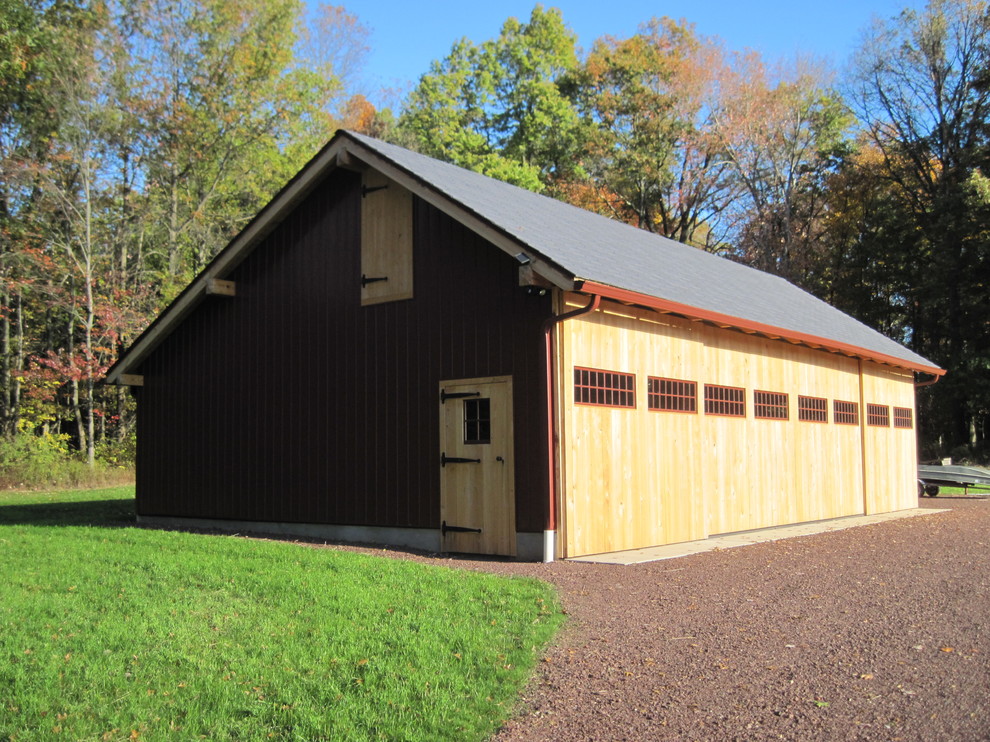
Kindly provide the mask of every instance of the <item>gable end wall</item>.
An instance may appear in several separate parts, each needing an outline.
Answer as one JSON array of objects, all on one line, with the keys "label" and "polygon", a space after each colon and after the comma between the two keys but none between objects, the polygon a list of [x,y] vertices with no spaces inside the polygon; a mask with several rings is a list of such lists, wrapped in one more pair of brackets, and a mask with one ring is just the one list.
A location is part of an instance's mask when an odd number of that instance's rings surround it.
[{"label": "gable end wall", "polygon": [[550,298],[528,296],[518,285],[516,261],[419,199],[414,199],[414,299],[360,307],[360,175],[336,169],[227,278],[236,282],[236,297],[207,297],[141,365],[145,386],[139,390],[137,497],[139,515],[226,520],[433,528],[439,527],[439,438],[437,389],[441,379],[512,375],[515,389],[517,530],[542,532],[547,514],[545,450],[546,435],[542,321],[550,312]]}]

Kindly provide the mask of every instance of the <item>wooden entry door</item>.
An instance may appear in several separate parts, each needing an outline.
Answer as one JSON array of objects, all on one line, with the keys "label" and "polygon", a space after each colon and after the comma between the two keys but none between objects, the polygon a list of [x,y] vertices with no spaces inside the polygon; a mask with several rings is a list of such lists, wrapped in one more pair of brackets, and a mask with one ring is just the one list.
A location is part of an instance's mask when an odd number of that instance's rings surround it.
[{"label": "wooden entry door", "polygon": [[441,513],[442,547],[443,551],[485,554],[515,555],[516,550],[511,376],[440,382],[441,454]]}]

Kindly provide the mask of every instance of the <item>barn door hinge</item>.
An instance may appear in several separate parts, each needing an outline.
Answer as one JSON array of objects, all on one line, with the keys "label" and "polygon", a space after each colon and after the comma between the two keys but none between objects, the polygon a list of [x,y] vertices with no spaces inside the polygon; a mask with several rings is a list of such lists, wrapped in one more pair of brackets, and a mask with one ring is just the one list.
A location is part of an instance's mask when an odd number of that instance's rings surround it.
[{"label": "barn door hinge", "polygon": [[446,521],[442,521],[441,530],[442,537],[445,536],[448,532],[467,533],[482,533],[482,529],[459,526],[446,525]]},{"label": "barn door hinge", "polygon": [[440,396],[440,400],[442,404],[448,399],[466,398],[473,397],[480,397],[480,392],[462,392],[448,393],[444,390],[441,390]]},{"label": "barn door hinge", "polygon": [[480,463],[481,459],[464,458],[456,457],[447,457],[444,452],[441,455],[441,466],[444,467],[448,464],[459,463]]},{"label": "barn door hinge", "polygon": [[368,284],[386,281],[388,280],[388,276],[382,277],[369,277],[362,273],[361,282],[362,288],[366,287]]},{"label": "barn door hinge", "polygon": [[366,197],[369,194],[378,191],[383,190],[388,188],[388,185],[381,185],[379,186],[362,186],[362,198]]}]

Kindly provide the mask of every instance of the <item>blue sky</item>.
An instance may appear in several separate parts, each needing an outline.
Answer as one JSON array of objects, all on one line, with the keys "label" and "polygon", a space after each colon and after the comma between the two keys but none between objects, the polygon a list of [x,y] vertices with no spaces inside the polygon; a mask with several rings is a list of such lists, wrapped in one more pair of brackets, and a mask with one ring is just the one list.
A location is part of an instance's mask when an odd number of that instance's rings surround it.
[{"label": "blue sky", "polygon": [[[583,48],[589,48],[597,37],[607,34],[622,37],[635,33],[638,25],[656,15],[683,18],[693,23],[700,34],[721,37],[731,50],[756,49],[770,59],[793,57],[798,51],[826,58],[840,69],[846,62],[872,17],[890,18],[906,7],[923,7],[919,0],[718,0],[667,0],[663,3],[640,0],[565,0],[543,3],[545,7],[558,7]],[[375,103],[382,99],[374,92],[381,87],[408,89],[428,68],[430,62],[447,54],[455,40],[465,36],[477,43],[496,36],[504,20],[511,16],[528,19],[535,1],[424,0],[337,0],[371,29],[370,52],[365,69],[365,92]]]}]

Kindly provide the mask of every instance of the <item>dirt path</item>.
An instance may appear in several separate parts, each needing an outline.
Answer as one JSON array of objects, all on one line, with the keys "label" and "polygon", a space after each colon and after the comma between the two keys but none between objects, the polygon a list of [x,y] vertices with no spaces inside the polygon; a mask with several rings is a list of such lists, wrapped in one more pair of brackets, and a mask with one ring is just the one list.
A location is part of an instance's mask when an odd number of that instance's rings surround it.
[{"label": "dirt path", "polygon": [[533,565],[455,560],[451,564],[470,569],[537,576],[558,585],[572,622],[545,657],[525,698],[525,710],[496,736],[497,742],[593,740],[990,740],[990,500],[941,498],[921,501],[924,507],[951,507],[951,512],[629,567],[568,563]]}]

